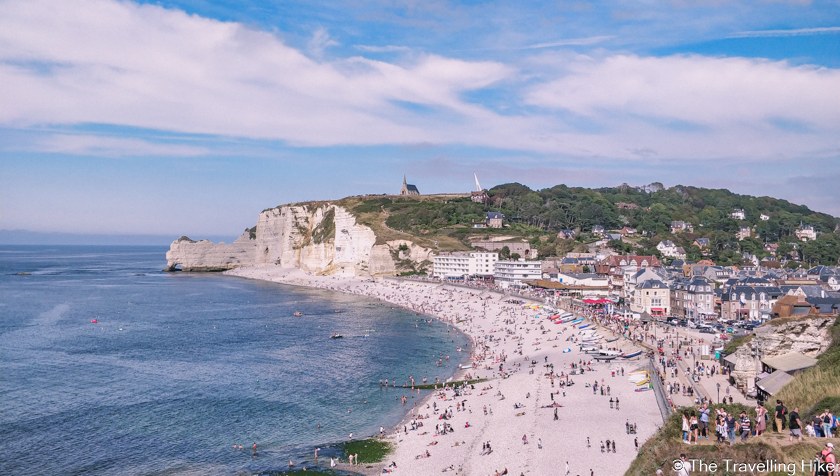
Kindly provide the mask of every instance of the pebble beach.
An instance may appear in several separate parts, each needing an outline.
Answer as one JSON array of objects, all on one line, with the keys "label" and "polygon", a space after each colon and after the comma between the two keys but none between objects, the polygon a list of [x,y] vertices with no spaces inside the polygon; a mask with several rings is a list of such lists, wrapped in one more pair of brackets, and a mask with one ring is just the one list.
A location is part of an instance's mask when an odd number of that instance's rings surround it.
[{"label": "pebble beach", "polygon": [[[473,341],[468,368],[459,370],[454,379],[484,379],[456,394],[454,390],[441,388],[422,400],[408,400],[405,422],[385,434],[395,448],[382,464],[349,466],[345,460],[338,468],[365,474],[394,474],[419,475],[443,473],[480,476],[502,474],[595,476],[624,474],[636,454],[635,444],[642,445],[663,423],[652,391],[635,391],[641,387],[630,380],[631,372],[647,369],[647,359],[594,361],[573,340],[580,337],[576,324],[556,324],[524,297],[525,305],[509,303],[501,294],[428,282],[382,278],[374,280],[354,277],[309,275],[297,269],[269,266],[238,268],[225,273],[247,278],[368,296],[432,317],[460,330]],[[642,349],[624,338],[602,345],[629,353]],[[606,338],[614,335],[601,326],[596,330]],[[614,443],[615,451],[605,449],[607,439]],[[635,434],[628,433],[628,424],[635,426]]]}]

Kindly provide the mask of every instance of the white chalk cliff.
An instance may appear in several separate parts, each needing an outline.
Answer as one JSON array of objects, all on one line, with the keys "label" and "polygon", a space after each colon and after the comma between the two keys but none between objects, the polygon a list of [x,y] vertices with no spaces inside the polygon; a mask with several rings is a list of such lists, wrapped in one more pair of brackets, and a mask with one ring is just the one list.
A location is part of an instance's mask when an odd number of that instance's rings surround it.
[{"label": "white chalk cliff", "polygon": [[230,244],[214,244],[207,240],[197,241],[182,237],[172,243],[167,254],[167,270],[200,271],[220,271],[246,266],[278,265],[284,268],[298,268],[308,273],[323,275],[338,274],[360,276],[375,276],[428,268],[431,264],[432,250],[419,246],[408,240],[395,240],[376,245],[377,237],[371,228],[357,223],[355,217],[342,207],[327,203],[283,206],[263,211],[258,218],[256,227],[245,231],[237,240]]}]

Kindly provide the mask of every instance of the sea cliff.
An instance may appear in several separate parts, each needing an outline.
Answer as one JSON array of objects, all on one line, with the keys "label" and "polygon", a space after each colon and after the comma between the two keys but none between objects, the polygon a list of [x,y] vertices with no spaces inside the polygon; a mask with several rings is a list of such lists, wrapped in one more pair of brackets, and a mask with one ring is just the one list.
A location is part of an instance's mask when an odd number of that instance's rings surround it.
[{"label": "sea cliff", "polygon": [[432,250],[418,245],[409,240],[392,240],[377,244],[377,236],[370,227],[357,223],[356,218],[346,208],[327,202],[287,205],[265,210],[259,214],[256,226],[247,230],[231,244],[214,244],[207,240],[195,241],[185,236],[173,241],[167,254],[167,271],[221,271],[247,266],[278,265],[284,268],[297,268],[309,274],[326,275],[375,276],[414,271],[430,270]]}]

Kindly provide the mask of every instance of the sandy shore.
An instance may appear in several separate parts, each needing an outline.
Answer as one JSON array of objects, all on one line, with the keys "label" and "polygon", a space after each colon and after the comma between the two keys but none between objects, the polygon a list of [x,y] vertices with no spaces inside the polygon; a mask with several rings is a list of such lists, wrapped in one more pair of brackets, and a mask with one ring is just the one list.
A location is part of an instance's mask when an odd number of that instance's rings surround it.
[{"label": "sandy shore", "polygon": [[[569,324],[555,324],[545,319],[544,312],[502,302],[500,294],[491,293],[480,296],[478,291],[432,283],[332,276],[311,276],[298,270],[275,267],[255,267],[230,270],[226,274],[287,284],[312,287],[373,297],[425,313],[456,326],[476,343],[472,357],[473,368],[460,373],[488,380],[456,398],[451,390],[436,392],[418,405],[417,413],[430,418],[416,420],[424,426],[400,430],[390,435],[396,449],[386,462],[394,474],[418,475],[435,474],[452,467],[447,473],[463,475],[494,475],[507,469],[510,475],[565,475],[567,460],[569,474],[575,476],[623,475],[635,456],[634,437],[640,445],[657,430],[661,420],[653,392],[635,392],[636,385],[628,380],[629,372],[646,365],[646,360],[593,362],[584,374],[568,375],[574,385],[561,388],[559,374],[570,374],[570,364],[590,359],[569,338],[575,338],[579,331]],[[630,341],[620,339],[607,345],[629,352],[636,349]],[[614,440],[617,452],[602,452],[601,441]],[[610,389],[610,396],[593,393],[593,382]],[[626,434],[627,421],[638,426],[638,434]],[[454,430],[445,434],[438,431],[445,422]],[[610,398],[619,398],[620,409],[611,408]],[[554,420],[555,408],[544,408],[554,402],[561,405]],[[489,442],[493,451],[483,455],[483,445]],[[549,377],[547,364],[553,364],[554,381]],[[382,473],[382,464],[367,471],[356,471]],[[613,334],[600,327],[598,332],[608,337]],[[445,411],[452,417],[440,419]],[[429,457],[417,458],[428,451]]]}]

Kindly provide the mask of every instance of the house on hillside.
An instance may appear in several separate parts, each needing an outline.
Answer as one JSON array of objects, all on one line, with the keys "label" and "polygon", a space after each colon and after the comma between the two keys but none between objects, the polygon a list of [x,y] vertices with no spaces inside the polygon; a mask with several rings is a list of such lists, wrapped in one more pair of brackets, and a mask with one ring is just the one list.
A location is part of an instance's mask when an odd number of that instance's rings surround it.
[{"label": "house on hillside", "polygon": [[800,222],[800,226],[795,232],[795,236],[801,241],[816,240],[817,236],[817,232],[812,225],[804,225]]},{"label": "house on hillside", "polygon": [[486,191],[483,190],[479,191],[471,191],[471,200],[472,202],[485,204],[489,202],[490,198]]},{"label": "house on hillside", "polygon": [[735,209],[731,212],[729,216],[732,218],[739,220],[745,220],[746,218],[745,213],[743,209]]},{"label": "house on hillside", "polygon": [[574,230],[570,230],[566,229],[562,230],[558,233],[557,238],[564,239],[573,239],[575,238],[575,234]]},{"label": "house on hillside", "polygon": [[592,227],[592,233],[597,236],[602,236],[605,232],[605,231],[604,227],[599,225],[596,225]]},{"label": "house on hillside", "polygon": [[769,221],[770,217],[770,216],[767,215],[762,213],[761,215],[760,213],[760,219],[763,221]]},{"label": "house on hillside", "polygon": [[491,228],[502,228],[503,226],[504,215],[499,212],[487,212],[486,219],[486,225]]},{"label": "house on hillside", "polygon": [[704,248],[708,248],[710,244],[710,240],[707,238],[696,238],[692,244],[702,249]]},{"label": "house on hillside", "polygon": [[748,226],[741,226],[739,230],[736,234],[737,239],[740,241],[744,239],[745,238],[749,238],[751,235],[752,229]]},{"label": "house on hillside", "polygon": [[684,233],[682,232],[689,233],[693,233],[694,229],[692,224],[687,222],[681,221],[672,221],[671,226],[671,234]]},{"label": "house on hillside", "polygon": [[684,249],[682,247],[678,247],[673,241],[669,240],[664,240],[657,245],[657,249],[665,256],[683,260],[687,257]]},{"label": "house on hillside", "polygon": [[626,235],[634,235],[638,232],[635,228],[631,228],[626,226],[619,230],[619,234]]}]

